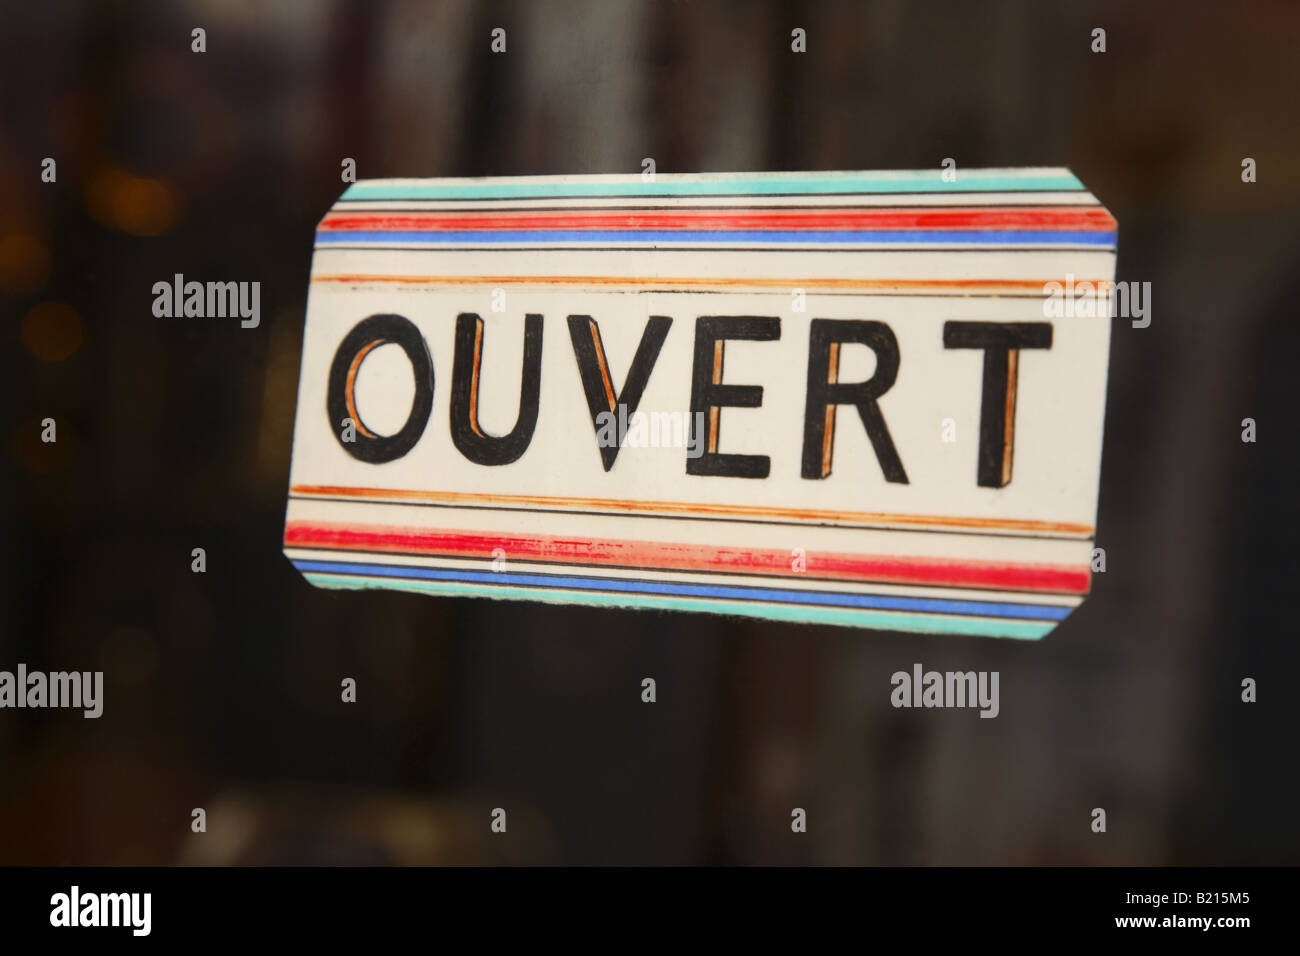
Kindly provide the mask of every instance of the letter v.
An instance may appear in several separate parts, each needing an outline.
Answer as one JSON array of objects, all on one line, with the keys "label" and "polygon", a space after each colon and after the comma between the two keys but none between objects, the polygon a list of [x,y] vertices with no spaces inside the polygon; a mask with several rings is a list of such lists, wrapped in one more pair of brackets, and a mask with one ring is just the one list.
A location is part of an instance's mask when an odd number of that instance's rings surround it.
[{"label": "letter v", "polygon": [[[635,412],[672,321],[668,316],[650,316],[631,364],[621,395],[615,393],[598,325],[589,315],[570,315],[567,320],[576,359],[594,428],[599,437],[600,425],[598,417],[603,411],[618,417],[618,405],[626,406],[628,419]],[[622,434],[618,441],[608,446],[598,444],[605,472],[611,470],[622,444]]]}]

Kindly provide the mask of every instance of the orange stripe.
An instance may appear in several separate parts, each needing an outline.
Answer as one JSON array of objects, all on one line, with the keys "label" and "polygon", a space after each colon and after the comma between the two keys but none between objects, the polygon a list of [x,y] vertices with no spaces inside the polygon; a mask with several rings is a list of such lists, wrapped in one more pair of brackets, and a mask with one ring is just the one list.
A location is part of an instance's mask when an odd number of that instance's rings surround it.
[{"label": "orange stripe", "polygon": [[[537,285],[633,287],[673,288],[776,289],[787,291],[794,288],[859,291],[918,290],[943,290],[958,294],[977,291],[1011,291],[1043,293],[1046,284],[1054,280],[982,279],[925,280],[895,279],[800,278],[775,279],[763,278],[643,277],[595,276],[449,276],[350,274],[312,275],[312,283],[421,285],[426,286]],[[1102,279],[1074,281],[1092,281],[1099,293],[1110,290],[1111,281]]]},{"label": "orange stripe", "polygon": [[480,503],[529,507],[539,509],[586,509],[646,515],[690,515],[772,519],[847,526],[897,528],[920,528],[929,527],[1011,531],[1087,537],[1093,533],[1093,526],[1074,523],[1028,520],[793,509],[707,503],[639,501],[569,497],[555,497],[365,488],[324,485],[293,485],[290,494],[311,497],[336,497],[386,501],[391,503],[420,502],[455,505]]},{"label": "orange stripe", "polygon": [[362,422],[355,405],[355,380],[364,359],[373,349],[385,343],[380,339],[371,342],[364,346],[356,355],[348,369],[344,392],[346,407],[350,418],[357,430],[367,437],[377,437]]}]

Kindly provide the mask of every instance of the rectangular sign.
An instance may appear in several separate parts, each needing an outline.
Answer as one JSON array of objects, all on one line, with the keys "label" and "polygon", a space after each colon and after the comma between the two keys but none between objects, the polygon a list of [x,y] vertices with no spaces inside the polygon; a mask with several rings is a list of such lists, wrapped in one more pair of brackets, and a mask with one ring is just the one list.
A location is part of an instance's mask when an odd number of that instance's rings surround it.
[{"label": "rectangular sign", "polygon": [[[286,554],[313,585],[334,588],[386,587],[435,594],[697,611],[894,630],[1040,638],[1067,616],[1089,590],[1104,410],[1117,224],[1067,169],[944,171],[598,176],[363,181],[350,187],[318,226],[308,302],[284,544]],[[1092,311],[1061,309],[1061,292],[1098,302]]]}]

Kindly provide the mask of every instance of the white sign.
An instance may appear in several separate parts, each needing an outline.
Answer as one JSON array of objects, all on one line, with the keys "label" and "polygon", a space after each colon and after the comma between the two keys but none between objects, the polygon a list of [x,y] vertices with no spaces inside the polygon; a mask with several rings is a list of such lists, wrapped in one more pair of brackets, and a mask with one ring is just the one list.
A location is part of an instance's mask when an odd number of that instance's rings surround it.
[{"label": "white sign", "polygon": [[[1103,424],[1116,222],[1066,169],[965,170],[951,183],[936,171],[552,177],[366,181],[353,185],[320,223],[311,270],[284,550],[311,583],[328,588],[388,587],[430,593],[723,613],[884,629],[1039,638],[1079,605],[1089,586]],[[1100,297],[1101,308],[1063,314],[1059,298],[1067,288]]]}]

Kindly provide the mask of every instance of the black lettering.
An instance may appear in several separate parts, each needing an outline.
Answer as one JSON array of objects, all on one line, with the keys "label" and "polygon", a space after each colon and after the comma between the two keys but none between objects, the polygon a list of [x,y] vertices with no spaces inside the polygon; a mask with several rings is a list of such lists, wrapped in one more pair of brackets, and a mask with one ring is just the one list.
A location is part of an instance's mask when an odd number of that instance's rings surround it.
[{"label": "black lettering", "polygon": [[984,353],[977,475],[977,484],[982,487],[1001,488],[1011,482],[1019,355],[1019,349],[1050,349],[1052,344],[1052,324],[1047,322],[1009,323],[948,321],[943,325],[944,348],[982,349]]},{"label": "black lettering", "polygon": [[700,412],[704,412],[705,434],[702,454],[695,458],[687,458],[686,472],[694,475],[766,478],[770,470],[769,456],[728,454],[718,452],[721,407],[757,408],[761,405],[763,389],[759,385],[722,385],[724,345],[726,340],[772,341],[780,338],[780,320],[776,317],[744,316],[701,316],[696,321],[691,398],[691,446],[700,448],[695,431]]},{"label": "black lettering", "polygon": [[478,420],[478,402],[483,343],[483,320],[476,313],[462,313],[457,317],[451,391],[450,414],[451,437],[458,450],[470,461],[484,465],[506,465],[519,459],[528,448],[535,428],[539,404],[543,317],[539,314],[526,314],[519,411],[515,425],[507,435],[491,436],[480,428]]},{"label": "black lettering", "polygon": [[[600,430],[599,416],[604,412],[617,419],[619,404],[626,405],[629,420],[637,408],[672,321],[667,316],[650,316],[630,368],[621,394],[615,393],[598,325],[589,315],[569,315],[567,323],[593,425],[599,436]],[[605,472],[611,471],[621,446],[621,435],[613,445],[602,444],[598,446]]]},{"label": "black lettering", "polygon": [[[433,367],[427,344],[417,327],[405,317],[395,314],[377,314],[362,320],[345,337],[336,351],[328,377],[327,408],[331,430],[345,450],[356,459],[370,463],[384,463],[404,456],[421,437],[432,409],[433,387]],[[388,343],[396,344],[402,348],[411,364],[414,377],[415,391],[411,409],[403,427],[393,436],[379,436],[364,425],[356,409],[354,392],[356,376],[365,357],[375,348]],[[351,419],[355,429],[355,441],[343,441],[343,419]]]},{"label": "black lettering", "polygon": [[[811,322],[802,465],[802,478],[821,479],[831,474],[836,410],[838,405],[849,404],[856,406],[886,480],[895,483],[909,483],[877,401],[895,383],[900,361],[897,341],[890,327],[878,321],[815,319]],[[838,382],[840,347],[844,342],[866,344],[876,355],[876,367],[870,380],[858,383]]]}]

